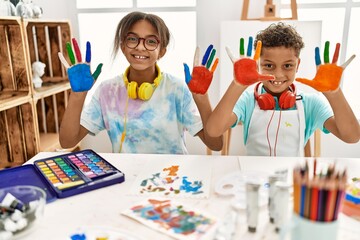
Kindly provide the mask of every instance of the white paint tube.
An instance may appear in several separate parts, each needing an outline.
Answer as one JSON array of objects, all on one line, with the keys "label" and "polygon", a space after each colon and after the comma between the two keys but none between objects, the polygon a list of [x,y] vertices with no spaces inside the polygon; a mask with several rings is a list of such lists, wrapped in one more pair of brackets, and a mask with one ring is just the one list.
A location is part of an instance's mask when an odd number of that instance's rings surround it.
[{"label": "white paint tube", "polygon": [[246,183],[246,207],[248,230],[250,232],[255,232],[258,223],[259,207],[259,190],[260,184],[258,183],[253,183],[250,182]]},{"label": "white paint tube", "polygon": [[275,189],[276,187],[274,199],[275,207],[275,229],[278,233],[280,229],[283,226],[286,221],[288,215],[289,209],[289,201],[290,195],[289,190],[291,186],[291,185],[285,182],[279,181],[278,180],[275,184]]},{"label": "white paint tube", "polygon": [[269,175],[269,193],[268,204],[269,218],[271,223],[274,223],[275,211],[275,205],[274,198],[276,190],[275,186],[275,182],[280,181],[282,178],[282,176],[278,175],[279,174]]}]

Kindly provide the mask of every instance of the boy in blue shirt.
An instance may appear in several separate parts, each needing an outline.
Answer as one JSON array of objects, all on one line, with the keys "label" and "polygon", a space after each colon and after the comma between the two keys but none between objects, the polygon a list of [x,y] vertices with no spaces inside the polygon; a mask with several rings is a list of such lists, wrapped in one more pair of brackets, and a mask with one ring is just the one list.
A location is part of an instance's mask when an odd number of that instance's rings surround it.
[{"label": "boy in blue shirt", "polygon": [[[350,62],[354,56],[341,66],[336,65],[339,53],[340,44],[337,45],[332,62],[329,61],[329,42],[326,43],[324,58],[325,63],[321,64],[318,47],[316,53],[317,72],[315,78],[311,80],[296,78],[296,80],[312,87],[323,94],[325,98],[315,93],[298,93],[294,82],[296,73],[300,63],[300,52],[304,45],[302,38],[292,26],[280,22],[272,25],[257,34],[254,44],[256,51],[254,58],[250,59],[251,53],[237,61],[228,50],[230,58],[234,64],[234,80],[209,118],[206,127],[208,134],[213,137],[222,135],[228,129],[240,123],[244,126],[244,141],[248,155],[269,156],[303,156],[305,144],[317,128],[321,129],[325,134],[330,132],[343,141],[349,143],[355,143],[359,141],[360,135],[360,125],[339,86],[343,70]],[[254,89],[247,88],[256,83]]]}]

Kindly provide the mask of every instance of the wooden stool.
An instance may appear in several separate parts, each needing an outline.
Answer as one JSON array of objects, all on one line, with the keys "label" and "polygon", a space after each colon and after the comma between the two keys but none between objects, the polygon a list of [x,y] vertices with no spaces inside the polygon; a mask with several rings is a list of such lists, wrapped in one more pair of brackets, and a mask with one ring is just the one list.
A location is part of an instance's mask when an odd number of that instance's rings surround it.
[{"label": "wooden stool", "polygon": [[[231,129],[228,129],[224,134],[224,140],[223,147],[221,151],[221,155],[229,155],[229,149],[231,137]],[[212,150],[208,148],[207,149],[207,155],[212,155]]]}]

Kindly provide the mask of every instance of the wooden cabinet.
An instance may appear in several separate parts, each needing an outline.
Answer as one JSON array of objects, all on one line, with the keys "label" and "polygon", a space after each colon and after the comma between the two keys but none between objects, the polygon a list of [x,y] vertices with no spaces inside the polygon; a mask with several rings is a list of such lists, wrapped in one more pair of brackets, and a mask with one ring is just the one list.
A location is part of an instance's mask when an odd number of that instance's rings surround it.
[{"label": "wooden cabinet", "polygon": [[[70,86],[65,69],[58,58],[58,52],[65,52],[67,42],[71,41],[71,29],[68,20],[60,21],[23,19],[16,17],[0,18],[0,168],[17,166],[23,163],[40,151],[55,151],[62,150],[58,141],[58,130],[67,104]],[[43,83],[41,88],[34,88],[32,81],[32,63],[36,61],[40,61],[46,64],[45,73],[42,77]]]}]

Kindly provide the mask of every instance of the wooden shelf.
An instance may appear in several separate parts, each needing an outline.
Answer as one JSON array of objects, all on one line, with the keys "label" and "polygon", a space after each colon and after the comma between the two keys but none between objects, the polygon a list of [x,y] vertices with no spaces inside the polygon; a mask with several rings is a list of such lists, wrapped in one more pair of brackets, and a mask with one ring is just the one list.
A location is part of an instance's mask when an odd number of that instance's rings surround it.
[{"label": "wooden shelf", "polygon": [[0,53],[0,111],[26,103],[30,101],[29,99],[31,92],[30,81],[28,73],[28,67],[26,59],[26,50],[24,38],[24,33],[21,22],[21,18],[18,17],[0,18],[0,43],[1,41]]},{"label": "wooden shelf", "polygon": [[35,101],[39,100],[39,99],[47,97],[58,93],[66,91],[71,89],[70,83],[68,82],[61,82],[57,83],[46,83],[40,88],[38,88],[34,89],[34,91],[33,96]]},{"label": "wooden shelf", "polygon": [[66,149],[62,148],[59,142],[59,134],[55,133],[40,133],[40,151],[43,152],[70,152],[75,150],[76,149],[80,148],[80,144],[77,144],[75,147]]},{"label": "wooden shelf", "polygon": [[[14,167],[22,164],[40,151],[72,151],[80,147],[78,145],[71,149],[62,149],[59,144],[58,135],[60,124],[66,108],[71,87],[67,75],[66,70],[57,56],[60,51],[67,59],[66,48],[66,43],[71,41],[71,32],[69,20],[23,19],[19,17],[0,17],[0,117],[0,168]],[[43,83],[41,88],[34,88],[32,81],[32,63],[39,61],[46,65],[42,78]]]},{"label": "wooden shelf", "polygon": [[12,91],[8,91],[6,92],[0,92],[0,111],[1,111],[27,103],[31,101],[31,95],[27,92]]},{"label": "wooden shelf", "polygon": [[0,112],[0,169],[4,167],[14,167],[22,164],[37,153],[39,148],[39,143],[38,134],[34,110],[34,104],[32,100],[31,101],[7,109]]},{"label": "wooden shelf", "polygon": [[71,42],[71,29],[68,21],[34,20],[36,19],[25,19],[24,21],[25,35],[27,36],[26,47],[28,50],[29,64],[39,61],[46,65],[44,74],[42,77],[43,83],[52,83],[68,81],[65,67],[64,67],[59,59],[58,54],[60,52],[62,53],[69,63],[68,55],[65,54],[67,42]]},{"label": "wooden shelf", "polygon": [[59,135],[56,133],[40,133],[40,151],[44,151],[51,152],[58,148],[60,148],[60,144],[58,138],[59,140]]}]

